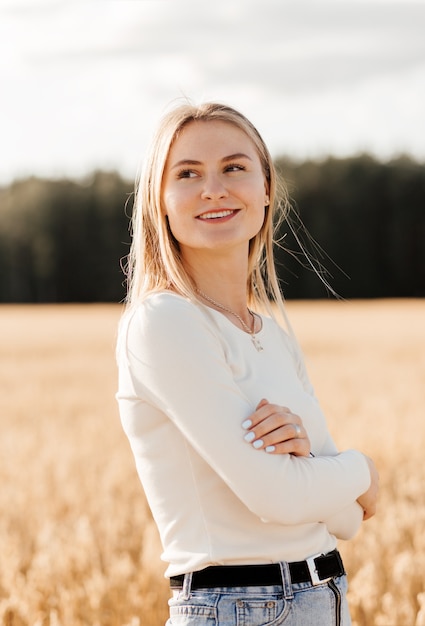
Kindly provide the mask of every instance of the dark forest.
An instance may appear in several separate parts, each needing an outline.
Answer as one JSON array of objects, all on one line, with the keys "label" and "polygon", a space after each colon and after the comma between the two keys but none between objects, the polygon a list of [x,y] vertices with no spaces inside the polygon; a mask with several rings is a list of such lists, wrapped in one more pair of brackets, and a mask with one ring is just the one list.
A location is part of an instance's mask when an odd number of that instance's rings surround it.
[{"label": "dark forest", "polygon": [[[332,292],[318,277],[312,266],[319,270],[330,287],[342,298],[425,297],[425,166],[405,156],[383,163],[366,154],[344,159],[328,158],[321,161],[296,162],[283,157],[276,160],[277,169],[287,186],[294,210],[292,230],[285,222],[280,229],[276,257],[283,291],[287,299],[327,298]],[[134,184],[114,172],[98,171],[82,180],[47,180],[34,177],[16,181],[0,189],[0,303],[121,302],[125,296],[124,276],[121,268],[130,245],[129,222],[132,208]],[[308,253],[308,258],[301,252],[297,238]]]}]

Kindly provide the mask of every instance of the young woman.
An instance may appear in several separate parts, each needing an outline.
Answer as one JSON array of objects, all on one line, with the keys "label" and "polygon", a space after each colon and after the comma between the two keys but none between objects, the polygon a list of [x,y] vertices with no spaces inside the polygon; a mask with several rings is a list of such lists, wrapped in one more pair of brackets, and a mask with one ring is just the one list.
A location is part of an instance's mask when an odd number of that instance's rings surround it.
[{"label": "young woman", "polygon": [[185,104],[166,114],[153,140],[137,190],[133,222],[133,240],[129,260],[127,309],[121,321],[118,344],[119,378],[118,400],[123,427],[130,441],[144,490],[160,533],[171,589],[169,626],[320,626],[351,623],[346,602],[346,574],[336,546],[337,538],[349,539],[375,510],[379,478],[372,461],[356,450],[337,452],[308,379],[300,352],[288,322],[273,263],[273,224],[279,211],[284,218],[289,208],[284,195],[277,199],[275,170],[269,153],[255,127],[235,109],[212,102],[198,107]]}]

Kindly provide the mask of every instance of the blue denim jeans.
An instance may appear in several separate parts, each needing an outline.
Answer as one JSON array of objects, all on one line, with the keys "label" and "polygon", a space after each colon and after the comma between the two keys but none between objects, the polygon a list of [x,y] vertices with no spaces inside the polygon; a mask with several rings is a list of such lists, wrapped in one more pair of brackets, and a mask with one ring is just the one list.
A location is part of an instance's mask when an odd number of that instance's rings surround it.
[{"label": "blue denim jeans", "polygon": [[191,574],[186,574],[183,589],[175,592],[169,602],[170,617],[165,626],[349,626],[351,622],[346,598],[347,584],[346,576],[335,578],[328,582],[314,586],[310,583],[291,584],[287,563],[281,563],[282,585],[258,587],[225,587],[191,590]]}]

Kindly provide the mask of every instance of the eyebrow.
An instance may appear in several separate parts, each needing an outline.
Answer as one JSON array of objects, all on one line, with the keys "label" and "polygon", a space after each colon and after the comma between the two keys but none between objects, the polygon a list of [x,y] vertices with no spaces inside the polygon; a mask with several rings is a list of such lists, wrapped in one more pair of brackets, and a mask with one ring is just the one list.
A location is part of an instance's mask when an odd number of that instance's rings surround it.
[{"label": "eyebrow", "polygon": [[[201,161],[190,159],[183,159],[174,164],[171,169],[174,169],[186,165],[202,165]],[[242,158],[252,161],[251,157],[244,153],[234,153],[236,154],[229,155],[221,159],[222,162],[227,162]]]}]

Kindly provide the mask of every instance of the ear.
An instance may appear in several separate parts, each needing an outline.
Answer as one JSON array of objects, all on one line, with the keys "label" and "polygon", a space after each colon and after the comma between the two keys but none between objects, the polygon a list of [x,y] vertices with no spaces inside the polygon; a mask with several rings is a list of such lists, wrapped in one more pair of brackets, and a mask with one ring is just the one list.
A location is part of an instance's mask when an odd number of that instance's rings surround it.
[{"label": "ear", "polygon": [[264,200],[264,204],[266,207],[270,205],[269,188],[267,180],[265,178],[264,183],[264,189],[265,195]]}]

